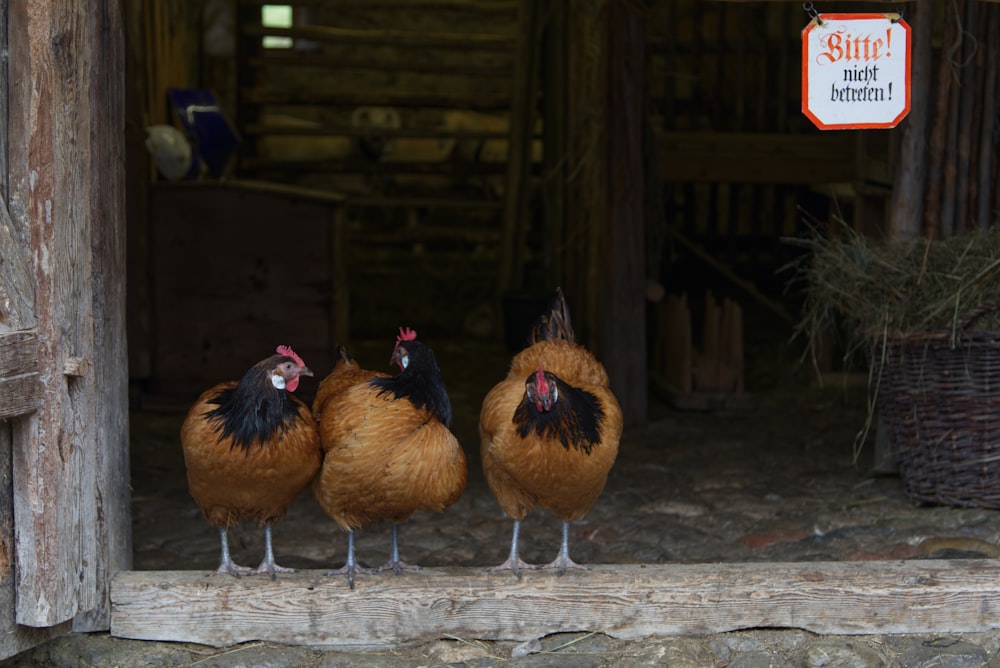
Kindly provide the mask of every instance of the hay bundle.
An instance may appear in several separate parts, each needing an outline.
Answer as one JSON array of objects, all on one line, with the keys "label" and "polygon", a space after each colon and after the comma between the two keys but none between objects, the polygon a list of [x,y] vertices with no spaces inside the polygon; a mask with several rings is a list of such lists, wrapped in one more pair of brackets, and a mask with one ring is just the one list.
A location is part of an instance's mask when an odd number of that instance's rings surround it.
[{"label": "hay bundle", "polygon": [[[879,339],[904,338],[949,332],[954,336],[966,315],[982,304],[1000,299],[1000,228],[971,232],[940,240],[920,239],[906,242],[880,243],[862,236],[843,223],[826,235],[816,234],[800,243],[812,251],[798,264],[796,277],[804,286],[805,298],[803,316],[797,330],[806,336],[814,349],[822,335],[831,331],[846,331],[849,354]],[[975,329],[1000,330],[1000,313],[993,311],[976,320]]]}]

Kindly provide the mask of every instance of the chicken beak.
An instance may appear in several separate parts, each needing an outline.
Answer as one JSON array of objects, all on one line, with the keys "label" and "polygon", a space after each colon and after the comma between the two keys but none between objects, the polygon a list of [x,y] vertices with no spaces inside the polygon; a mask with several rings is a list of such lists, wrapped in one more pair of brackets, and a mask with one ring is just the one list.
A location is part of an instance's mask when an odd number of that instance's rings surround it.
[{"label": "chicken beak", "polygon": [[398,365],[401,370],[405,370],[408,363],[408,356],[405,349],[398,347],[394,350],[389,362],[390,366],[394,364]]},{"label": "chicken beak", "polygon": [[314,376],[313,372],[310,368],[306,367],[301,367],[299,371],[299,375],[302,376]]}]

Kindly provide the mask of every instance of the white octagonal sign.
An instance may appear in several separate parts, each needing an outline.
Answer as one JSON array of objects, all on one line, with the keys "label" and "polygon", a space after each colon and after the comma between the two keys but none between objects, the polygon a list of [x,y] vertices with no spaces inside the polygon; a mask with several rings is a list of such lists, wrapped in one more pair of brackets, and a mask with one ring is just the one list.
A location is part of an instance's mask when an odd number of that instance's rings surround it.
[{"label": "white octagonal sign", "polygon": [[816,17],[802,32],[802,111],[820,129],[894,128],[908,113],[910,108],[911,29],[897,14],[823,14]]}]

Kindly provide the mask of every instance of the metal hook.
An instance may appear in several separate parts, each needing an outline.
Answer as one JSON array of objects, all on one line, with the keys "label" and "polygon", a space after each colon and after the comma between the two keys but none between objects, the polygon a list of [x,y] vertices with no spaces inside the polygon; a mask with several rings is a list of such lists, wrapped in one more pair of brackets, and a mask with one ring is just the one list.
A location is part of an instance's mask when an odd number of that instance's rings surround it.
[{"label": "metal hook", "polygon": [[889,20],[893,23],[897,23],[903,19],[905,8],[901,6],[897,8],[896,16]]},{"label": "metal hook", "polygon": [[813,2],[803,2],[803,9],[811,19],[816,21],[818,25],[823,25],[823,22],[818,11],[814,6]]}]

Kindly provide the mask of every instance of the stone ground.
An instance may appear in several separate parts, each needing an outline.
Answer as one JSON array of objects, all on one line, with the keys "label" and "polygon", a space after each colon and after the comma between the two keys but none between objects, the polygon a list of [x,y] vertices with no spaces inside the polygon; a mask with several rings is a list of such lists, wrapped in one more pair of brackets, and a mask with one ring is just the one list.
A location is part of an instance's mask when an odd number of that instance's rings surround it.
[{"label": "stone ground", "polygon": [[[855,463],[852,446],[866,416],[864,389],[816,388],[807,372],[795,370],[794,355],[782,345],[755,346],[748,342],[748,389],[753,408],[707,412],[679,412],[652,398],[648,426],[625,433],[619,458],[602,495],[586,519],[572,526],[572,556],[583,563],[669,563],[994,557],[1000,554],[1000,511],[921,506],[908,500],[897,477],[872,474],[870,443]],[[5,662],[3,666],[485,666],[676,666],[682,668],[899,666],[907,668],[1000,666],[1000,630],[981,634],[821,636],[794,629],[754,629],[702,637],[677,637],[622,641],[600,634],[571,634],[545,637],[526,643],[482,642],[475,639],[443,639],[414,647],[376,652],[354,652],[253,643],[222,649],[190,644],[130,641],[99,634],[65,636]],[[418,514],[399,531],[403,560],[427,566],[490,566],[505,559],[512,527],[490,496],[478,467],[476,424],[479,400],[505,370],[510,355],[498,345],[441,343],[435,347],[456,410],[455,430],[470,456],[470,481],[464,496],[444,514]],[[217,533],[206,525],[187,493],[177,434],[181,413],[145,410],[132,415],[134,569],[213,569],[218,563]],[[344,559],[345,537],[306,493],[275,531],[275,550],[280,564],[308,569],[339,566]],[[558,521],[546,512],[537,512],[522,524],[522,557],[537,562],[552,560],[558,546]],[[362,563],[381,564],[389,550],[388,525],[359,531],[356,550]],[[261,533],[249,527],[232,533],[233,556],[238,563],[256,564],[261,554]],[[361,346],[355,352],[363,363],[379,369],[390,348]]]}]

